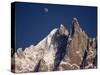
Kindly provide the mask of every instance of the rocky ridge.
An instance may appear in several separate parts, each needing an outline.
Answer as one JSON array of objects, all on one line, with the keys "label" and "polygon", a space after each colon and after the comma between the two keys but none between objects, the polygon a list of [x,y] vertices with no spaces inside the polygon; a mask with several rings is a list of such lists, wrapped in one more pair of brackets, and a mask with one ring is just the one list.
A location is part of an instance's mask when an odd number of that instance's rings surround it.
[{"label": "rocky ridge", "polygon": [[94,38],[89,37],[86,33],[80,26],[78,20],[75,18],[73,18],[72,22],[72,26],[70,31],[69,31],[61,24],[59,28],[56,28],[51,31],[47,36],[36,45],[30,45],[30,47],[26,48],[24,49],[26,50],[22,50],[22,48],[20,48],[12,55],[11,62],[11,68],[12,72],[20,73],[27,72],[38,72],[55,71],[71,70],[80,69],[84,69],[97,68],[97,39],[96,37]]}]

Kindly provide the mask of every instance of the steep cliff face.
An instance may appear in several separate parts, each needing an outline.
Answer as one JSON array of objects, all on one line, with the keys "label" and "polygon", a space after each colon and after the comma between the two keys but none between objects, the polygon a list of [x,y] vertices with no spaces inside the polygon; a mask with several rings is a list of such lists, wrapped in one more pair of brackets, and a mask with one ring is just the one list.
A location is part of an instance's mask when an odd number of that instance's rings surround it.
[{"label": "steep cliff face", "polygon": [[36,45],[32,45],[24,50],[21,49],[23,48],[19,48],[16,53],[12,56],[12,72],[20,73],[25,72],[39,72],[48,71],[65,70],[83,69],[96,68],[97,68],[97,38],[90,38],[80,26],[79,23],[76,18],[73,18],[72,22],[72,26],[70,31],[68,31],[61,23],[60,27],[54,29],[42,40]]},{"label": "steep cliff face", "polygon": [[67,45],[67,49],[66,47],[67,52],[65,56],[61,62],[59,68],[59,69],[63,70],[68,69],[68,70],[73,69],[80,69],[80,66],[83,59],[84,54],[87,49],[88,37],[86,33],[81,29],[78,22],[76,18],[74,18],[72,22],[72,28],[71,32],[69,36],[70,38],[69,39],[69,43]]}]

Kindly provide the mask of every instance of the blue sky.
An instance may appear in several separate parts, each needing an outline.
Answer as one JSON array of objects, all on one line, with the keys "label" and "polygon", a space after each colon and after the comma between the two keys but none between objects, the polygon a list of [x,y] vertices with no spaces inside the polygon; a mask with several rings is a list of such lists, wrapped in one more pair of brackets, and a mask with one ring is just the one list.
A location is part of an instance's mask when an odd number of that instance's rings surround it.
[{"label": "blue sky", "polygon": [[93,37],[97,36],[97,9],[96,7],[80,6],[63,5],[46,4],[36,3],[30,3],[16,2],[15,5],[15,17],[16,33],[16,48],[20,48],[18,47],[24,48],[30,46],[32,44],[36,44],[41,40],[53,29],[60,26],[60,24],[62,24],[68,29],[70,29],[71,28],[72,18],[75,17],[77,18],[83,30],[85,30],[87,34],[91,37]]}]

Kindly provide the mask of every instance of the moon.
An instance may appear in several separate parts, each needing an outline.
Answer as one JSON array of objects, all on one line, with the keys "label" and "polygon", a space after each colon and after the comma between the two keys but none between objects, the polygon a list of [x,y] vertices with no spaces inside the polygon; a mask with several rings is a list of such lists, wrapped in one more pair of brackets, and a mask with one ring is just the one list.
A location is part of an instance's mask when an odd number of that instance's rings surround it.
[{"label": "moon", "polygon": [[44,11],[47,12],[48,12],[48,8],[44,8]]}]

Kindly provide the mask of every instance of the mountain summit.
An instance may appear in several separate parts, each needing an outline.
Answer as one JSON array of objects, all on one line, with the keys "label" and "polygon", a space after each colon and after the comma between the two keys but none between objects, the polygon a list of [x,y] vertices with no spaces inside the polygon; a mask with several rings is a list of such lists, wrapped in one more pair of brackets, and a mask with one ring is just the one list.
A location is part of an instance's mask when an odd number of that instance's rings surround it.
[{"label": "mountain summit", "polygon": [[97,38],[92,38],[87,35],[85,31],[81,28],[77,19],[75,18],[73,18],[72,22],[72,26],[70,31],[69,32],[63,24],[62,24],[57,28],[55,28],[42,40],[34,46],[35,45],[31,45],[23,50],[20,48],[12,55],[11,64],[12,64],[11,66],[12,72],[20,73],[25,72],[37,72],[50,71],[67,70],[82,69],[97,68]]}]

